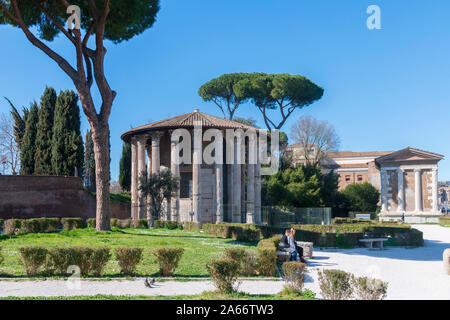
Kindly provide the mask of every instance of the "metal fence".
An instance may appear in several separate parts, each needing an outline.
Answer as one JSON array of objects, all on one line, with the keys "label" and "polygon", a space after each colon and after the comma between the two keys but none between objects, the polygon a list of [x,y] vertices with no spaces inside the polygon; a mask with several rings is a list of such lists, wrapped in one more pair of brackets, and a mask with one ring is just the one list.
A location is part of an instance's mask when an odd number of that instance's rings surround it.
[{"label": "metal fence", "polygon": [[313,208],[290,208],[285,210],[275,207],[266,206],[262,208],[262,219],[264,224],[268,225],[282,228],[286,228],[293,224],[311,224],[326,225],[331,224],[331,220],[332,216],[331,208],[327,207]]}]

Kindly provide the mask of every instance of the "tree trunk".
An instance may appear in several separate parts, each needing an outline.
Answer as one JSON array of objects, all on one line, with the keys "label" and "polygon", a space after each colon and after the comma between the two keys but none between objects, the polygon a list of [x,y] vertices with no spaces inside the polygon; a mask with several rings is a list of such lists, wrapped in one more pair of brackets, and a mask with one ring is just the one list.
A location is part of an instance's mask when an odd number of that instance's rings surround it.
[{"label": "tree trunk", "polygon": [[92,138],[94,146],[95,167],[96,181],[96,231],[105,231],[110,230],[110,191],[109,193],[110,180],[109,163],[110,165],[109,138],[109,128],[108,124],[97,124],[92,126]]}]

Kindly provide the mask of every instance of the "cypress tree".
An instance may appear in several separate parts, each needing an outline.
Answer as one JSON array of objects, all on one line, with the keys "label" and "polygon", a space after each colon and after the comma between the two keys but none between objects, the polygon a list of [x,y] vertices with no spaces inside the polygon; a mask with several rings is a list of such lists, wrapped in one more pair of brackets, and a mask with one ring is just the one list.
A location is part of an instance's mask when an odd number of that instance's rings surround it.
[{"label": "cypress tree", "polygon": [[23,107],[23,116],[22,116],[12,102],[6,97],[4,97],[10,105],[11,107],[11,113],[14,123],[13,130],[16,144],[17,144],[20,150],[22,140],[25,132],[27,115],[28,115],[29,111],[27,108]]},{"label": "cypress tree", "polygon": [[37,128],[38,116],[38,106],[36,102],[33,102],[30,107],[26,122],[25,131],[21,143],[21,150],[20,159],[21,163],[20,168],[20,175],[30,175],[34,173],[35,148],[36,132]]},{"label": "cypress tree", "polygon": [[122,189],[128,191],[130,191],[131,187],[131,144],[129,143],[124,143],[123,146],[122,152],[122,156],[120,160],[120,164],[119,183]]},{"label": "cypress tree", "polygon": [[74,176],[76,171],[81,178],[83,171],[83,159],[84,155],[83,148],[83,143],[80,131],[80,114],[78,104],[78,96],[71,90],[61,91],[56,100],[56,104],[54,114],[54,119],[52,141],[51,160],[53,173],[57,175],[63,175]]},{"label": "cypress tree", "polygon": [[84,176],[85,186],[88,190],[92,192],[96,190],[95,168],[94,145],[93,146],[92,134],[90,130],[87,130],[85,138],[85,147],[84,170]]},{"label": "cypress tree", "polygon": [[37,126],[36,146],[35,161],[35,174],[50,175],[53,173],[51,159],[51,153],[52,133],[54,117],[54,110],[56,102],[56,91],[52,88],[46,87],[43,95],[41,98],[40,107],[38,115],[39,119]]}]

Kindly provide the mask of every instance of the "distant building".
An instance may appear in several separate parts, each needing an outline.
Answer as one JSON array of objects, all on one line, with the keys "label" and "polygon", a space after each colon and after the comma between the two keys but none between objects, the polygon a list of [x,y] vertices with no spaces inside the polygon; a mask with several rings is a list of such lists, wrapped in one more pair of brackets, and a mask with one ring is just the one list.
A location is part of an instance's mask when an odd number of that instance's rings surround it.
[{"label": "distant building", "polygon": [[[401,150],[392,152],[358,152],[346,151],[329,153],[326,159],[319,161],[325,171],[333,170],[339,175],[339,190],[345,189],[349,184],[369,182],[380,191],[382,208],[379,219],[386,220],[400,220],[404,214],[406,222],[436,222],[440,213],[438,201],[438,188],[437,177],[438,163],[443,157],[442,155],[409,147]],[[306,160],[301,155],[301,145],[287,146],[287,152],[291,152],[295,164],[302,164]]]}]

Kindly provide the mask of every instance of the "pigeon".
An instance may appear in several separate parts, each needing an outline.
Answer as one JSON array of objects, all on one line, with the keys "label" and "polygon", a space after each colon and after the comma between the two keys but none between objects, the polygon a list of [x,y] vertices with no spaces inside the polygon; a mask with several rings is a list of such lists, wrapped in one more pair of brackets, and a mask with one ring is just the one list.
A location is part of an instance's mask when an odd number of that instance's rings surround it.
[{"label": "pigeon", "polygon": [[149,288],[152,288],[151,284],[149,282],[147,277],[144,282],[144,285]]},{"label": "pigeon", "polygon": [[153,278],[152,279],[150,283],[150,285],[154,285],[156,280],[157,279]]}]

